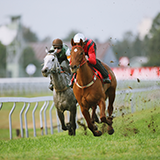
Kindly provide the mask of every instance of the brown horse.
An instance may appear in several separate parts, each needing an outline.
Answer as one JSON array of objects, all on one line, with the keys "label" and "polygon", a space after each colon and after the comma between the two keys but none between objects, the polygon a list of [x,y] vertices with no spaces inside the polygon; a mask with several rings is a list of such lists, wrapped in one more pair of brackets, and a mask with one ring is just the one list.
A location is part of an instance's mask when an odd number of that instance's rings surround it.
[{"label": "brown horse", "polygon": [[[72,48],[71,51],[71,69],[72,73],[77,73],[74,85],[73,86],[73,91],[76,98],[80,106],[83,115],[86,120],[88,127],[92,132],[94,136],[101,136],[102,132],[98,130],[97,129],[94,125],[94,118],[97,105],[99,106],[100,110],[100,121],[108,124],[107,130],[110,135],[114,133],[114,130],[112,126],[113,120],[112,122],[113,103],[115,99],[115,94],[117,83],[116,78],[113,72],[106,64],[102,63],[103,65],[107,70],[111,77],[111,83],[107,84],[102,84],[101,80],[95,76],[95,74],[89,66],[86,59],[84,49],[83,51],[84,43],[81,39],[79,43],[74,43],[73,38],[71,41]],[[108,97],[109,99],[108,112],[109,116],[107,119],[105,113],[106,109],[106,105],[105,102]],[[90,116],[89,109],[92,108],[92,116]]]}]

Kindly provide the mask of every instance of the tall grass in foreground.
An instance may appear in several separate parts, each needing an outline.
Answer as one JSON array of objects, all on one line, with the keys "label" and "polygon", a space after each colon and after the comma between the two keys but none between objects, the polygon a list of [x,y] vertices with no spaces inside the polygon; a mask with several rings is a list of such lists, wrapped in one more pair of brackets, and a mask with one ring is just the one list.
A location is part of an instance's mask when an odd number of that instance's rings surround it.
[{"label": "tall grass in foreground", "polygon": [[35,159],[39,160],[50,159],[72,160],[73,159],[79,160],[81,159],[86,160],[90,159],[95,160],[102,160],[106,159],[113,160],[118,160],[116,159],[125,160],[139,160],[160,159],[160,107],[149,110],[142,110],[142,111],[127,115],[123,115],[114,119],[114,125],[115,133],[110,136],[105,131],[106,129],[103,124],[99,124],[99,128],[105,133],[100,137],[94,137],[88,128],[86,132],[80,127],[77,131],[75,136],[68,136],[67,132],[57,133],[52,135],[44,136],[33,138],[24,138],[11,140],[7,141],[3,140],[0,140],[0,159],[27,159]]}]

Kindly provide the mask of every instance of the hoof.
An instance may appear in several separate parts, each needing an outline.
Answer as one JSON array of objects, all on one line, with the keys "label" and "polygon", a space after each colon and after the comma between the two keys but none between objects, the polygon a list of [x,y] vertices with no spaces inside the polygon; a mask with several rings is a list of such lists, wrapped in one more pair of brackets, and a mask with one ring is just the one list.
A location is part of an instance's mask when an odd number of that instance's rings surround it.
[{"label": "hoof", "polygon": [[68,130],[68,135],[73,136],[77,135],[75,133],[75,132],[76,131]]},{"label": "hoof", "polygon": [[94,136],[101,136],[102,134],[102,132],[97,130],[97,131],[94,132]]},{"label": "hoof", "polygon": [[68,130],[66,126],[62,126],[62,130],[66,131],[67,130]]},{"label": "hoof", "polygon": [[93,127],[94,125],[94,130],[98,130],[97,124],[96,126],[94,123]]},{"label": "hoof", "polygon": [[[114,133],[114,129],[112,128],[108,130],[108,134],[111,135]],[[107,129],[108,129],[108,128],[107,127]]]}]

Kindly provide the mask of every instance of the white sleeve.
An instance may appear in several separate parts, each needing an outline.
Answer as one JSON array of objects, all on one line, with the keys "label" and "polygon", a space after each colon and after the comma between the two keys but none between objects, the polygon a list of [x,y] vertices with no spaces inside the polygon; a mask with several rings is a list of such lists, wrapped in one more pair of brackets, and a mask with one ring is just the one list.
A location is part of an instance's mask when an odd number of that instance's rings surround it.
[{"label": "white sleeve", "polygon": [[66,52],[66,55],[69,62],[70,62],[70,57],[71,59],[70,54],[70,49],[68,48]]},{"label": "white sleeve", "polygon": [[66,52],[67,57],[70,56],[70,49],[68,48]]}]

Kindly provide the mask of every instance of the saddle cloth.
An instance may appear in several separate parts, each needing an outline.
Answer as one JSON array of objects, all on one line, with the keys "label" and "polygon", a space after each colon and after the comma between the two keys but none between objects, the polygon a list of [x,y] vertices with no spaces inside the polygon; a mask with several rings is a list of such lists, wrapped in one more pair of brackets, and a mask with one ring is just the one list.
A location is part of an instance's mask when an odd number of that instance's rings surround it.
[{"label": "saddle cloth", "polygon": [[[93,66],[89,65],[92,70],[94,73],[95,75],[96,73],[96,75],[101,81],[103,84],[103,77],[101,73],[99,72],[101,71],[99,71],[95,68]],[[111,75],[110,74],[108,75],[110,80],[112,79]],[[89,64],[89,63],[88,62],[88,64]]]},{"label": "saddle cloth", "polygon": [[[89,65],[92,70],[94,73],[101,81],[103,84],[103,77],[101,73],[96,69],[92,66],[90,65]],[[72,77],[71,81],[73,84],[73,82],[76,77],[76,73],[74,73]],[[108,75],[110,80],[112,79],[110,74]],[[88,62],[88,64],[89,64],[89,63]]]}]

